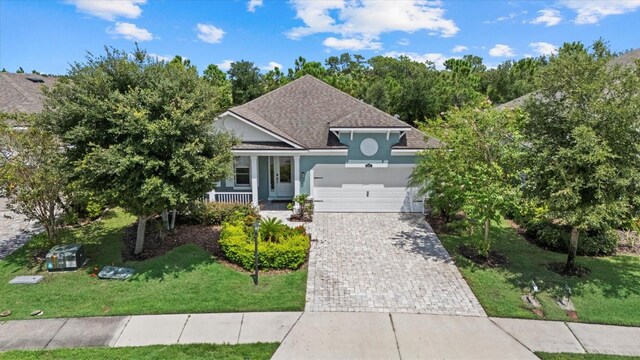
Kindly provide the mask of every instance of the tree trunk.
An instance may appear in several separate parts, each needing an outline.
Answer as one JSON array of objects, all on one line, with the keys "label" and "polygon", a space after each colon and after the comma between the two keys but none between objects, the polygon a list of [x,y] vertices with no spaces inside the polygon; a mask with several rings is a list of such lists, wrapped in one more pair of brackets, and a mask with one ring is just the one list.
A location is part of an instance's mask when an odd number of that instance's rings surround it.
[{"label": "tree trunk", "polygon": [[144,244],[145,233],[146,227],[146,223],[148,218],[146,215],[142,215],[138,217],[138,224],[136,242],[135,247],[134,254],[138,254],[142,252]]},{"label": "tree trunk", "polygon": [[488,219],[486,219],[484,223],[484,240],[485,244],[488,243],[489,238],[490,220]]},{"label": "tree trunk", "polygon": [[51,243],[57,244],[56,237],[56,226],[55,221],[56,223],[55,212],[55,203],[54,205],[53,203],[49,205],[48,213],[49,211],[49,224],[47,232],[49,239]]},{"label": "tree trunk", "polygon": [[579,236],[579,231],[576,226],[572,227],[568,252],[567,260],[564,271],[568,272],[574,269],[575,265],[575,261]]},{"label": "tree trunk", "polygon": [[483,250],[482,248],[483,254],[481,255],[488,257],[488,253],[489,235],[490,225],[490,221],[489,219],[485,219],[484,226],[484,237]]},{"label": "tree trunk", "polygon": [[174,230],[175,228],[176,213],[176,209],[175,209],[173,210],[172,211],[172,217],[170,227],[171,230]]},{"label": "tree trunk", "polygon": [[169,222],[169,218],[168,212],[167,210],[163,210],[161,215],[162,219],[163,226],[165,230],[170,230]]}]

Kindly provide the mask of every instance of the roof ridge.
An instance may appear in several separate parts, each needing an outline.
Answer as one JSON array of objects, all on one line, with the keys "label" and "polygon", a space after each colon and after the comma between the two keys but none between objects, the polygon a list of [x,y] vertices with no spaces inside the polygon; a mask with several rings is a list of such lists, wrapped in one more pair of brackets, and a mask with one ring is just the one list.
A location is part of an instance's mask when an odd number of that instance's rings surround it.
[{"label": "roof ridge", "polygon": [[[407,123],[379,109],[374,106],[347,93],[311,75],[308,74],[302,77],[307,77],[307,76],[325,86],[329,87],[334,91],[347,96],[352,101],[354,101],[360,104],[373,109],[388,118],[394,121],[402,123],[404,125],[408,125]],[[346,116],[336,121],[339,122],[355,114],[358,111],[353,111]]]}]

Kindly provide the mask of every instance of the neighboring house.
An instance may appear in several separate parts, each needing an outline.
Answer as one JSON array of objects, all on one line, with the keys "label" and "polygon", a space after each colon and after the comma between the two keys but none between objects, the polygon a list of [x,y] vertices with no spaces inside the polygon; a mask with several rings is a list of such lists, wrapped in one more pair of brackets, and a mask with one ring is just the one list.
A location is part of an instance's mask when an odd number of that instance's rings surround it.
[{"label": "neighboring house", "polygon": [[299,193],[312,196],[317,212],[418,212],[423,210],[423,198],[417,195],[417,189],[408,187],[407,183],[416,161],[416,154],[425,149],[439,147],[438,141],[425,135],[402,121],[342,92],[311,76],[307,75],[245,104],[230,109],[218,117],[214,123],[215,128],[235,133],[243,142],[232,149],[235,156],[233,177],[223,181],[209,195],[210,200],[259,204],[281,200],[290,200]]},{"label": "neighboring house", "polygon": [[[628,52],[620,56],[614,58],[607,63],[607,65],[612,67],[617,65],[624,66],[630,66],[636,62],[636,61],[640,61],[640,48]],[[497,106],[498,109],[513,109],[523,107],[526,102],[531,96],[535,96],[536,92],[533,92],[520,97],[505,103]]]},{"label": "neighboring house", "polygon": [[0,113],[7,113],[11,114],[18,113],[37,113],[43,110],[43,98],[42,87],[45,86],[51,87],[55,82],[57,77],[37,75],[38,74],[14,73],[0,72]]}]

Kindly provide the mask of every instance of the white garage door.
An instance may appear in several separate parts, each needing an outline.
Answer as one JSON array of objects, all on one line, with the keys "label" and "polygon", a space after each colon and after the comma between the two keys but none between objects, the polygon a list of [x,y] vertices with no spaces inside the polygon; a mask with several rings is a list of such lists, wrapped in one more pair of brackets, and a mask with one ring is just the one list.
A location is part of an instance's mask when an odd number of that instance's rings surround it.
[{"label": "white garage door", "polygon": [[384,168],[348,168],[343,165],[317,165],[314,169],[314,180],[313,196],[315,200],[315,211],[322,212],[421,212],[423,208],[422,198],[417,196],[417,189],[407,187],[407,182],[413,168],[412,166],[392,166]]}]

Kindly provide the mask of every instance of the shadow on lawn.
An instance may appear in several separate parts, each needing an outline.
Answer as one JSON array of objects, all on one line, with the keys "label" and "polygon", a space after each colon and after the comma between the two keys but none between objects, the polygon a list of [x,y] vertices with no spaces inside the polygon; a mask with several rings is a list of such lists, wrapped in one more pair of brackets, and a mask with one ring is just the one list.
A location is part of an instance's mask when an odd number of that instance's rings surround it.
[{"label": "shadow on lawn", "polygon": [[[494,226],[491,230],[491,236],[497,239],[492,248],[508,256],[508,263],[496,270],[506,272],[506,278],[509,283],[525,292],[533,279],[542,290],[553,294],[562,295],[566,284],[572,289],[573,295],[580,296],[595,291],[601,292],[605,297],[621,299],[633,296],[640,295],[640,259],[636,257],[625,255],[609,257],[591,257],[579,256],[576,263],[591,270],[590,274],[582,278],[562,276],[546,268],[552,262],[566,262],[566,255],[542,249],[531,243],[518,234],[514,229]],[[473,271],[477,266],[461,256],[456,248],[455,253],[463,260],[458,262],[459,266],[469,268]]]},{"label": "shadow on lawn", "polygon": [[167,277],[178,278],[182,274],[192,271],[201,266],[213,263],[215,260],[204,250],[197,245],[189,244],[174,249],[161,256],[143,261],[125,263],[125,266],[133,268],[137,271],[129,281],[142,281],[146,282],[153,281],[164,281]]}]

